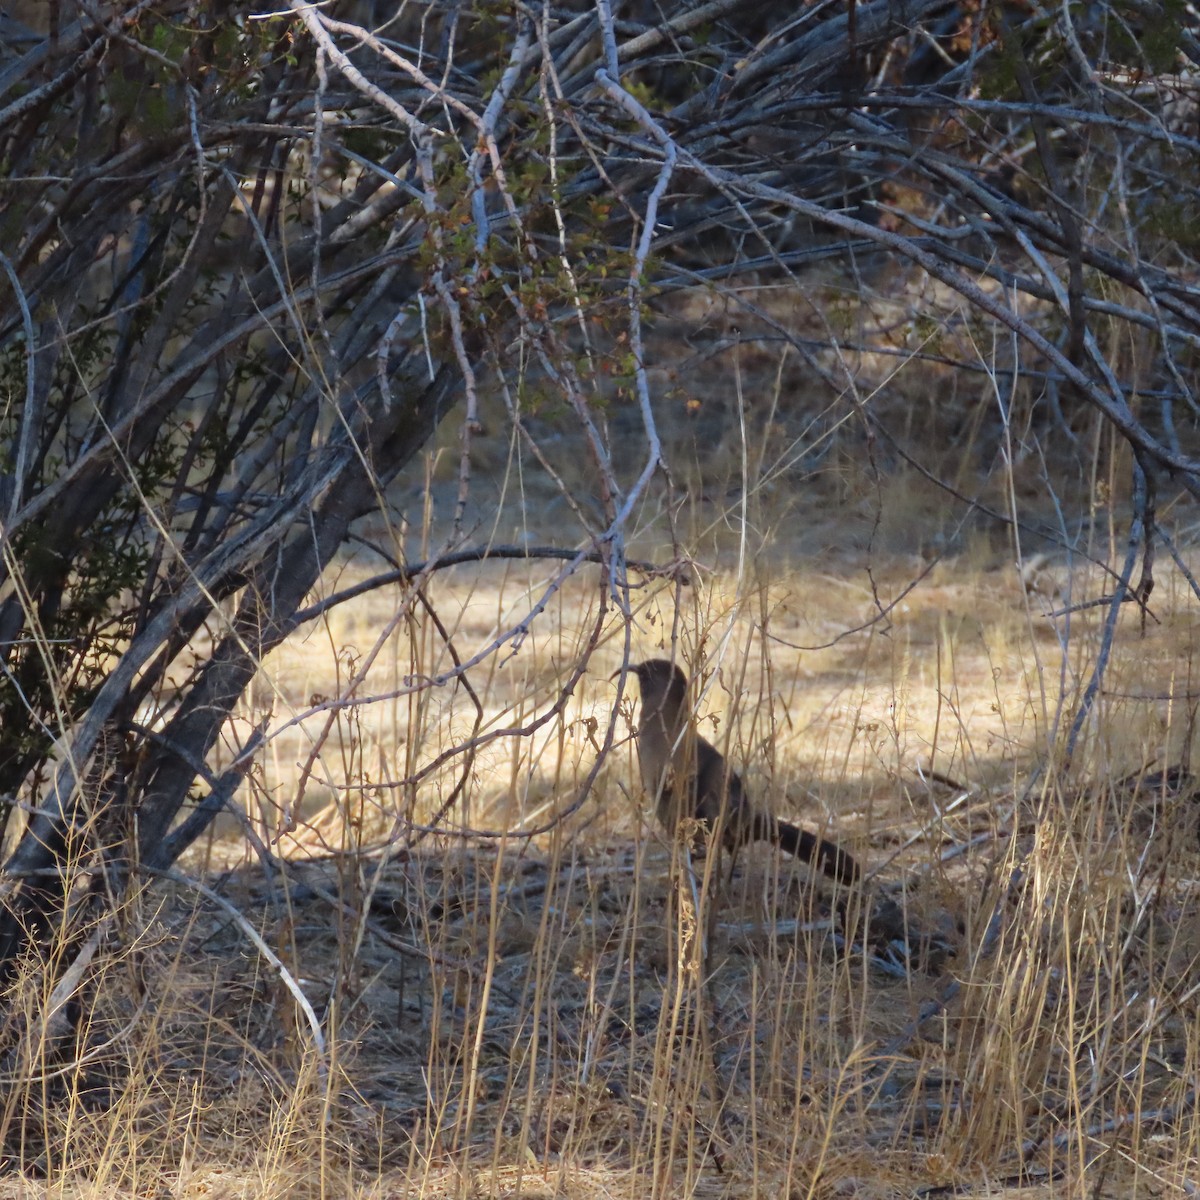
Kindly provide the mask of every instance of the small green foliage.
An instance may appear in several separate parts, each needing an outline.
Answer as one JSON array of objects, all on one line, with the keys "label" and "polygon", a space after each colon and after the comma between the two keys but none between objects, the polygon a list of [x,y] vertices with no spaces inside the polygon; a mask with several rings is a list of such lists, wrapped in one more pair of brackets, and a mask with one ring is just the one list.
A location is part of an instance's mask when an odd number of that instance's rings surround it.
[{"label": "small green foliage", "polygon": [[172,22],[164,21],[155,25],[148,40],[148,45],[159,54],[174,61],[181,59],[191,46],[195,35]]},{"label": "small green foliage", "polygon": [[647,82],[635,79],[625,83],[625,87],[629,94],[641,105],[652,112],[661,106],[657,95]]},{"label": "small green foliage", "polygon": [[1154,19],[1149,19],[1143,6],[1130,4],[1127,0],[1117,0],[1112,7],[1112,16],[1106,24],[1105,32],[1108,58],[1138,70],[1147,70],[1154,75],[1175,70],[1179,63],[1184,25],[1187,15],[1186,0],[1160,0],[1161,13]]},{"label": "small green foliage", "polygon": [[1164,199],[1157,201],[1146,216],[1144,227],[1147,232],[1177,247],[1194,253],[1200,249],[1200,204],[1190,197],[1181,197],[1173,200]]}]

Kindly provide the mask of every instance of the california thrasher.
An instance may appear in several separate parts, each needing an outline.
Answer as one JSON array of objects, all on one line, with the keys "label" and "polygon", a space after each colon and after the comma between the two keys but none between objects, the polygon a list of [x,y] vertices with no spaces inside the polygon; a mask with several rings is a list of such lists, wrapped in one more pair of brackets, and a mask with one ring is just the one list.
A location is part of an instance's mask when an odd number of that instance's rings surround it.
[{"label": "california thrasher", "polygon": [[654,659],[629,666],[639,681],[642,703],[637,735],[641,776],[647,792],[655,797],[656,815],[666,830],[673,835],[681,816],[691,816],[709,829],[723,820],[722,837],[730,851],[749,841],[771,841],[799,859],[819,866],[825,874],[847,885],[856,883],[861,873],[855,860],[835,844],[756,808],[747,795],[741,780],[723,755],[692,729],[687,698],[687,679],[680,668],[667,660]]}]

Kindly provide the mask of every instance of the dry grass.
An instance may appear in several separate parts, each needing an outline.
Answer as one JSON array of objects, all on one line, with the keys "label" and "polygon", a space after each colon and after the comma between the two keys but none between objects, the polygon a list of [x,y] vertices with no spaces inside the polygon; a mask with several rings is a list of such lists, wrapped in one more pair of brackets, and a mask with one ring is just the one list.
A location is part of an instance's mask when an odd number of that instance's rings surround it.
[{"label": "dry grass", "polygon": [[[51,1175],[140,1192],[146,1179],[179,1195],[781,1195],[897,1195],[928,1185],[1062,1172],[1054,1194],[1172,1194],[1194,1175],[1197,1148],[1193,1117],[1151,1120],[1189,1095],[1196,1068],[1196,801],[1113,782],[1145,765],[1186,759],[1193,734],[1187,706],[1160,699],[1187,693],[1192,622],[1180,596],[1165,598],[1143,638],[1129,616],[1084,753],[1069,774],[1047,757],[1061,679],[1076,692],[1095,638],[1077,627],[1065,677],[1051,628],[1013,570],[944,562],[880,625],[821,649],[801,651],[870,616],[871,591],[848,570],[742,581],[711,574],[688,601],[684,658],[704,652],[704,731],[742,762],[756,797],[842,839],[878,872],[874,885],[904,897],[914,923],[948,936],[956,952],[939,970],[892,978],[833,945],[828,890],[769,850],[745,855],[731,884],[700,865],[715,913],[707,975],[680,955],[689,915],[671,850],[641,816],[630,745],[618,747],[585,806],[534,840],[432,837],[397,861],[348,853],[385,842],[402,803],[418,822],[438,808],[456,779],[454,762],[411,796],[385,786],[469,731],[474,709],[449,690],[344,712],[322,743],[323,714],[278,739],[255,790],[254,824],[294,865],[273,879],[226,835],[190,870],[228,868],[220,886],[281,955],[332,1033],[325,1057],[316,1054],[291,996],[224,913],[180,887],[152,893],[162,907],[130,916],[137,939],[95,987],[91,1029],[112,1107],[67,1091],[25,1116]],[[449,824],[517,832],[571,806],[614,700],[621,631],[616,624],[565,713],[528,738],[499,737],[481,753]],[[573,580],[517,658],[477,680],[486,732],[522,723],[547,702],[584,641],[596,591]],[[390,604],[378,594],[267,668],[276,705],[337,693],[319,664],[366,651]],[[459,652],[490,639],[505,613],[525,604],[538,572],[492,568],[486,583],[437,579],[430,592],[440,610],[459,613]],[[388,692],[415,669],[441,670],[435,648],[398,634],[369,679],[372,692]],[[641,600],[635,656],[661,652],[674,608],[667,589]],[[297,807],[300,765],[317,746],[319,768],[305,782],[306,821],[279,841],[281,813]],[[895,595],[914,569],[911,562],[875,567],[880,595]],[[1004,922],[994,951],[978,958],[986,927],[998,911]]]},{"label": "dry grass", "polygon": [[[898,1196],[946,1184],[999,1193],[1110,1196],[1193,1194],[1200,1170],[1196,1119],[1199,808],[1190,785],[1160,771],[1193,758],[1197,619],[1177,576],[1162,578],[1145,630],[1129,611],[1073,763],[1064,763],[1065,727],[1094,666],[1105,609],[1044,615],[1109,588],[1101,569],[1054,558],[1021,575],[1011,543],[985,522],[956,526],[938,494],[905,471],[855,468],[839,431],[779,399],[805,384],[766,352],[740,366],[775,397],[727,414],[723,435],[670,426],[681,460],[690,435],[705,454],[642,506],[634,552],[666,562],[682,544],[697,562],[689,588],[656,581],[634,593],[632,622],[607,614],[588,671],[558,714],[540,723],[594,637],[602,591],[594,567],[564,582],[518,646],[486,658],[469,674],[480,708],[461,686],[410,687],[453,666],[446,639],[390,590],[367,593],[267,661],[229,742],[269,715],[274,736],[243,800],[252,833],[284,863],[264,867],[233,818],[185,866],[235,905],[279,957],[328,1035],[319,1049],[296,997],[224,910],[182,882],[155,886],[130,913],[88,994],[91,1061],[80,1075],[41,1080],[34,1038],[6,1110],[9,1146],[20,1123],[25,1153],[59,1193],[198,1196]],[[617,743],[583,804],[576,802],[612,719],[627,630],[633,659],[676,650],[701,683],[701,732],[732,755],[758,801],[842,841],[873,870],[866,897],[840,897],[767,847],[743,853],[731,880],[712,855],[696,864],[709,952],[701,962],[680,855],[644,817],[633,762],[629,695],[616,715]],[[492,564],[435,575],[426,592],[462,660],[487,647],[544,595],[555,568]],[[951,953],[891,975],[839,942],[837,904],[868,913],[887,897]],[[480,517],[480,535],[553,537],[557,512],[544,485],[484,465],[519,501]],[[689,412],[716,404],[702,373],[666,395]],[[382,853],[398,833],[441,816],[441,829],[398,855]],[[1002,478],[971,476],[1001,501],[1027,486],[1018,463]],[[1111,535],[1097,522],[1096,556],[1115,553],[1121,506],[1113,501]],[[28,980],[25,1027],[35,1030],[49,1000]],[[378,569],[366,558],[347,560],[331,591]],[[473,737],[479,748],[427,771],[447,750]],[[820,462],[799,454],[819,424]]]}]

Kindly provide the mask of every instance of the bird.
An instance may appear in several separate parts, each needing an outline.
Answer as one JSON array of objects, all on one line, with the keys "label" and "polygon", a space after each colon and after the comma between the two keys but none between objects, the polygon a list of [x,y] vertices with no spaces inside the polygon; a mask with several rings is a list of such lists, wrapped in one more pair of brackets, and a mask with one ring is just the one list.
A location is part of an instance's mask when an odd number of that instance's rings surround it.
[{"label": "bird", "polygon": [[637,733],[640,774],[647,793],[654,797],[657,818],[668,833],[674,835],[681,818],[692,817],[708,830],[720,826],[724,845],[732,852],[745,843],[756,841],[773,842],[795,857],[820,868],[828,876],[847,886],[856,884],[862,875],[857,861],[836,844],[771,815],[752,804],[740,777],[722,754],[691,727],[687,677],[677,665],[665,659],[652,659],[628,666],[638,680],[642,703]]}]

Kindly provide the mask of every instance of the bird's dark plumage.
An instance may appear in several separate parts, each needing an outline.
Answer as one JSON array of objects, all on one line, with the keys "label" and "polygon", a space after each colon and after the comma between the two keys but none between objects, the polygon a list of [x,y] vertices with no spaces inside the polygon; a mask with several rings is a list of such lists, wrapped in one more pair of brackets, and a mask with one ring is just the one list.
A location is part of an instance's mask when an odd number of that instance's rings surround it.
[{"label": "bird's dark plumage", "polygon": [[740,778],[722,754],[692,728],[685,675],[679,667],[665,659],[653,659],[630,666],[639,683],[643,703],[638,726],[638,751],[643,785],[655,801],[657,817],[668,832],[674,833],[681,817],[691,816],[708,827],[721,826],[724,843],[731,849],[751,841],[772,841],[796,857],[819,866],[825,874],[849,886],[861,876],[857,862],[839,846],[753,807]]}]

